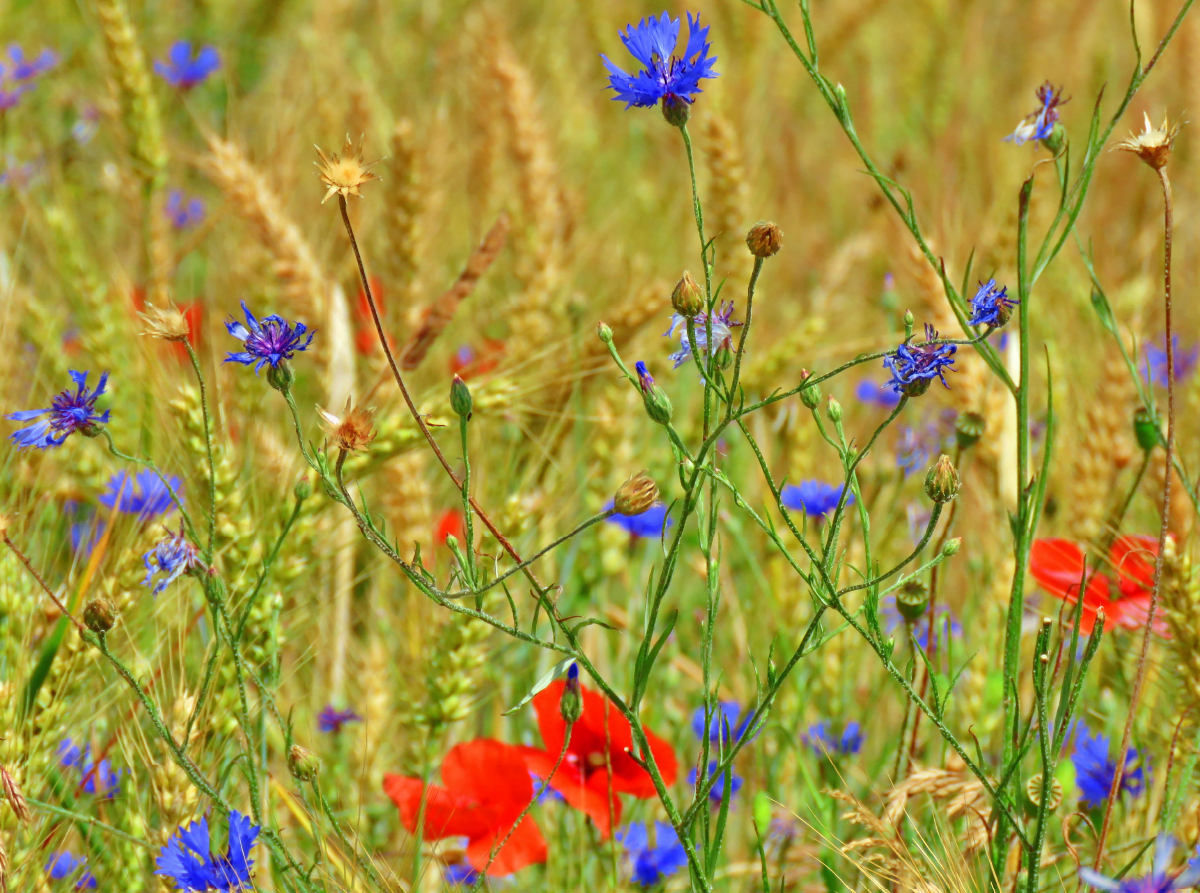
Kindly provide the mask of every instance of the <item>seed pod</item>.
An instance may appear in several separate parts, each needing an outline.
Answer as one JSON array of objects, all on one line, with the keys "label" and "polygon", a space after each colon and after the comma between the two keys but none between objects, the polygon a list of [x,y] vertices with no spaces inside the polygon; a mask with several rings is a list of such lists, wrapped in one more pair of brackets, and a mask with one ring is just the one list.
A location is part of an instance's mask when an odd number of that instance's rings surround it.
[{"label": "seed pod", "polygon": [[751,254],[758,258],[765,258],[773,256],[778,253],[782,246],[783,234],[779,227],[772,222],[759,222],[752,227],[746,236],[746,244]]},{"label": "seed pod", "polygon": [[658,497],[658,488],[654,481],[644,473],[640,473],[622,484],[616,492],[614,499],[614,507],[618,514],[627,516],[638,515],[645,512],[654,504]]},{"label": "seed pod", "polygon": [[914,578],[906,581],[901,586],[896,596],[896,608],[903,618],[910,623],[916,622],[925,613],[929,603],[929,586]]},{"label": "seed pod", "polygon": [[958,416],[955,423],[956,444],[959,449],[966,450],[978,442],[986,430],[986,421],[982,415],[972,412],[965,412]]},{"label": "seed pod", "polygon": [[961,486],[961,479],[948,456],[942,454],[935,465],[928,472],[925,481],[925,490],[930,499],[939,504],[948,503],[956,497]]},{"label": "seed pod", "polygon": [[1141,407],[1134,413],[1133,426],[1135,437],[1140,448],[1145,452],[1150,452],[1156,447],[1164,444],[1160,425],[1156,418],[1145,408]]},{"label": "seed pod", "polygon": [[[1039,773],[1030,778],[1024,788],[1025,796],[1022,804],[1027,814],[1031,817],[1036,816],[1041,802],[1043,775]],[[1055,811],[1062,802],[1063,798],[1063,787],[1057,778],[1052,777],[1047,794],[1047,805],[1049,813]]]}]

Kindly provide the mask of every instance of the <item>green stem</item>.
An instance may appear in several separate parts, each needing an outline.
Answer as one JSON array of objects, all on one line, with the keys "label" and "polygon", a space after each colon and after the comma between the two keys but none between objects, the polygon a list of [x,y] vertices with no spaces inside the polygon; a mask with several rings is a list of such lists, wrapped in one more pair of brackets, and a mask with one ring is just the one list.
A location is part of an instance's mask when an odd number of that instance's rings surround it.
[{"label": "green stem", "polygon": [[217,488],[212,442],[211,421],[207,395],[206,383],[197,357],[190,341],[184,338],[183,343],[186,349],[198,382],[203,419],[206,456],[209,475],[209,509],[207,519],[209,523],[207,545],[204,554],[205,564],[212,564],[215,537]]}]

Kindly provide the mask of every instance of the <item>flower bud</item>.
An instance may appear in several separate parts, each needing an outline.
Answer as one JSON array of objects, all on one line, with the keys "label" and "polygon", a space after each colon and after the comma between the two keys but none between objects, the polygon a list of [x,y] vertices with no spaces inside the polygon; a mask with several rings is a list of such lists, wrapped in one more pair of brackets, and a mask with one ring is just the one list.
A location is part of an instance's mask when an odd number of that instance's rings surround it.
[{"label": "flower bud", "polygon": [[89,438],[95,438],[100,436],[103,430],[100,426],[93,423],[88,423],[79,430],[82,435]]},{"label": "flower bud", "polygon": [[1156,447],[1164,444],[1159,421],[1146,409],[1142,407],[1135,411],[1133,422],[1133,426],[1135,437],[1140,448],[1145,452],[1150,452]]},{"label": "flower bud", "polygon": [[704,308],[704,297],[702,289],[689,272],[685,271],[672,293],[671,304],[676,313],[686,318],[697,316]]},{"label": "flower bud", "polygon": [[312,781],[319,773],[321,766],[320,759],[313,753],[299,745],[293,743],[288,752],[288,764],[289,770],[294,778],[302,782]]},{"label": "flower bud", "polygon": [[105,633],[112,629],[115,624],[116,615],[114,607],[110,601],[103,597],[96,597],[85,606],[82,616],[85,626],[92,631],[98,633]]},{"label": "flower bud", "polygon": [[729,342],[725,341],[719,345],[713,356],[717,368],[724,369],[728,369],[733,361],[734,353]]},{"label": "flower bud", "polygon": [[1066,142],[1066,132],[1061,123],[1056,123],[1053,128],[1050,134],[1042,140],[1042,144],[1053,154],[1057,156],[1060,154]]},{"label": "flower bud", "polygon": [[602,321],[597,324],[597,336],[604,344],[611,344],[613,340],[613,333],[611,327]]},{"label": "flower bud", "polygon": [[637,372],[639,385],[643,395],[643,400],[646,411],[651,420],[661,424],[669,424],[673,416],[673,407],[668,397],[661,387],[655,384],[654,380],[643,361],[638,361],[635,366]]},{"label": "flower bud", "polygon": [[575,724],[580,718],[583,711],[583,706],[578,667],[577,663],[572,663],[567,672],[567,676],[560,700],[559,708],[562,719],[569,724]]},{"label": "flower bud", "polygon": [[841,404],[834,398],[831,395],[828,399],[827,413],[830,420],[836,424],[842,420],[843,414],[843,410]]},{"label": "flower bud", "polygon": [[614,499],[614,507],[618,514],[627,516],[638,515],[648,510],[658,500],[658,488],[654,481],[643,473],[639,474],[623,483],[616,492]]},{"label": "flower bud", "polygon": [[930,499],[936,503],[943,504],[948,503],[956,497],[961,485],[961,479],[948,456],[942,454],[935,465],[930,468],[925,480],[925,490]]},{"label": "flower bud", "polygon": [[456,374],[453,379],[450,391],[450,404],[453,411],[461,418],[469,419],[472,413],[473,401],[468,387],[461,377]]},{"label": "flower bud", "polygon": [[752,227],[746,237],[746,244],[751,254],[758,258],[765,258],[773,256],[778,253],[782,246],[783,234],[779,227],[772,222],[759,222]]},{"label": "flower bud", "polygon": [[905,620],[911,623],[915,622],[925,613],[929,603],[929,591],[928,586],[919,580],[913,578],[904,582],[897,592],[895,602],[897,610]]},{"label": "flower bud", "polygon": [[688,121],[690,113],[690,104],[683,98],[673,94],[669,94],[662,99],[661,110],[664,118],[668,124],[677,127],[683,127]]},{"label": "flower bud", "polygon": [[942,555],[946,557],[951,557],[956,554],[961,549],[962,541],[962,537],[955,537],[948,540],[943,546],[942,551]]},{"label": "flower bud", "polygon": [[982,415],[972,412],[965,412],[958,415],[955,424],[956,443],[958,448],[962,450],[968,449],[976,443],[986,431],[986,421]]},{"label": "flower bud", "polygon": [[801,370],[801,380],[802,386],[799,395],[802,404],[811,411],[819,407],[822,397],[822,392],[820,386],[815,383],[807,385],[802,384],[813,375],[807,370]]},{"label": "flower bud", "polygon": [[5,767],[0,767],[0,781],[2,785],[4,796],[19,821],[26,822],[30,821],[30,814],[27,803],[15,780]]},{"label": "flower bud", "polygon": [[289,362],[285,359],[281,359],[278,365],[273,365],[268,369],[267,380],[269,385],[278,391],[285,392],[289,391],[295,380],[294,372]]},{"label": "flower bud", "polygon": [[293,491],[294,498],[300,501],[308,499],[313,494],[313,486],[311,480],[308,475],[303,475],[294,486]]},{"label": "flower bud", "polygon": [[[1030,778],[1025,787],[1022,805],[1026,812],[1031,818],[1037,815],[1041,802],[1043,775],[1039,773]],[[1046,800],[1048,812],[1054,812],[1063,801],[1063,788],[1058,779],[1051,777]]]}]

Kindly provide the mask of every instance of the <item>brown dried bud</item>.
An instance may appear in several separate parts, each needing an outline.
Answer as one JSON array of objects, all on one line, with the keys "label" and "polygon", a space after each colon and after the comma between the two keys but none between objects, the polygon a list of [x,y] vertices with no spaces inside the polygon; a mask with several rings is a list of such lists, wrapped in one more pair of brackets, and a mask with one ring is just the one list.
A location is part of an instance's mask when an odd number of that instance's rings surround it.
[{"label": "brown dried bud", "polygon": [[652,506],[658,498],[658,488],[654,481],[642,472],[619,486],[614,499],[614,507],[618,514],[629,516],[642,514]]},{"label": "brown dried bud", "polygon": [[782,246],[783,234],[779,227],[772,222],[759,222],[751,228],[746,238],[747,247],[752,255],[759,258],[765,258],[773,256],[778,253]]},{"label": "brown dried bud", "polygon": [[1144,130],[1117,144],[1116,148],[1134,153],[1145,163],[1157,171],[1165,167],[1170,159],[1174,139],[1180,127],[1178,122],[1173,124],[1165,117],[1160,128],[1152,128],[1148,114],[1144,114]]},{"label": "brown dried bud", "polygon": [[935,465],[928,472],[925,481],[925,490],[930,499],[939,504],[944,504],[949,502],[957,496],[961,485],[961,479],[948,456],[942,454]]},{"label": "brown dried bud", "polygon": [[5,797],[18,820],[25,822],[30,821],[30,813],[26,801],[15,780],[5,767],[0,767],[0,779]]},{"label": "brown dried bud", "polygon": [[341,157],[337,154],[331,153],[327,156],[319,147],[315,147],[320,160],[316,163],[320,179],[329,189],[322,200],[322,204],[335,194],[345,197],[352,195],[360,197],[359,187],[372,180],[378,179],[377,175],[366,170],[372,165],[363,162],[362,139],[356,148],[347,134]]},{"label": "brown dried bud", "polygon": [[85,626],[92,631],[98,633],[105,633],[112,629],[115,624],[116,614],[113,604],[107,599],[101,596],[94,599],[85,606],[82,616]]},{"label": "brown dried bud", "polygon": [[348,396],[341,417],[321,408],[317,408],[332,441],[339,449],[349,452],[363,450],[375,437],[372,412],[352,405],[352,398]]},{"label": "brown dried bud", "polygon": [[319,773],[321,766],[320,759],[313,753],[299,745],[293,744],[288,752],[288,766],[293,777],[302,782],[312,781]]},{"label": "brown dried bud", "polygon": [[697,316],[704,308],[704,297],[702,289],[689,272],[685,271],[675,288],[671,297],[671,304],[676,313],[686,318]]},{"label": "brown dried bud", "polygon": [[190,333],[190,326],[186,317],[174,304],[168,301],[167,307],[159,308],[147,303],[144,311],[137,314],[145,322],[145,329],[141,334],[164,340],[175,342],[183,342],[187,340]]}]

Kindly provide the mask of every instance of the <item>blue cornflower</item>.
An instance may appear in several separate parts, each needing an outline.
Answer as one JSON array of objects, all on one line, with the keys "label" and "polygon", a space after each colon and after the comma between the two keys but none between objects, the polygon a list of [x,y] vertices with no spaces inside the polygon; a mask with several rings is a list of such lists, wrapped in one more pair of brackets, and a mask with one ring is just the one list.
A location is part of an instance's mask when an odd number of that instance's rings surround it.
[{"label": "blue cornflower", "polygon": [[698,15],[694,20],[688,12],[689,38],[682,58],[674,56],[680,29],[680,21],[663,12],[660,18],[649,17],[635,26],[629,25],[621,38],[628,51],[645,67],[632,76],[616,66],[606,55],[600,55],[610,73],[609,84],[615,94],[612,99],[626,103],[626,109],[634,106],[648,108],[662,101],[664,113],[683,113],[701,91],[699,81],[718,76],[713,67],[717,57],[709,57],[708,26],[700,28]]},{"label": "blue cornflower", "polygon": [[[663,504],[655,504],[641,514],[629,516],[623,515],[613,515],[606,518],[606,522],[622,528],[635,537],[644,538],[661,538],[664,532],[664,520],[666,530],[674,525],[674,519],[666,516],[667,506]],[[611,499],[604,507],[605,512],[614,506]]]},{"label": "blue cornflower", "polygon": [[204,81],[221,66],[219,52],[212,46],[204,46],[193,56],[192,43],[181,39],[171,46],[168,55],[168,61],[155,60],[154,70],[170,84],[182,90],[189,90]]},{"label": "blue cornflower", "polygon": [[631,865],[633,883],[648,887],[659,883],[683,868],[687,860],[686,854],[674,828],[668,823],[655,821],[655,846],[650,845],[647,825],[640,823],[631,823],[622,831],[617,831],[616,839],[623,844]]},{"label": "blue cornflower", "polygon": [[89,372],[72,371],[68,373],[77,386],[76,391],[64,390],[52,400],[49,408],[12,412],[5,418],[16,421],[31,421],[42,416],[49,417],[13,433],[11,439],[19,449],[33,447],[44,449],[61,445],[72,433],[81,432],[89,436],[95,436],[97,425],[108,423],[110,415],[108,409],[101,413],[95,412],[95,405],[99,397],[104,394],[108,376],[107,371],[102,374],[94,391],[87,388],[86,382]]},{"label": "blue cornflower", "polygon": [[88,794],[111,798],[117,791],[122,771],[114,771],[107,757],[96,763],[91,754],[90,744],[81,749],[69,738],[63,740],[56,751],[61,768],[74,768],[79,770],[81,779],[81,789]]},{"label": "blue cornflower", "polygon": [[972,315],[968,322],[973,326],[984,325],[995,328],[1003,327],[1011,317],[1012,308],[1020,302],[1008,296],[1006,287],[998,287],[994,278],[985,283],[981,282],[971,304]]},{"label": "blue cornflower", "polygon": [[[1076,771],[1076,780],[1080,790],[1080,803],[1086,808],[1096,807],[1107,800],[1116,771],[1116,762],[1109,757],[1110,739],[1102,734],[1092,735],[1086,724],[1080,721],[1078,727],[1078,735],[1071,759]],[[1136,799],[1143,792],[1146,780],[1145,767],[1137,764],[1138,750],[1130,747],[1127,754],[1127,766],[1122,778],[1121,790]]]},{"label": "blue cornflower", "polygon": [[[716,742],[720,739],[727,743],[732,739],[738,742],[747,733],[754,711],[747,711],[745,717],[738,722],[741,712],[741,706],[735,701],[720,701],[710,720],[707,733],[709,742]],[[691,722],[692,729],[697,738],[703,740],[706,735],[705,726],[705,709],[702,705],[694,710]]]},{"label": "blue cornflower", "polygon": [[860,402],[871,405],[875,405],[887,409],[893,409],[900,402],[900,395],[885,385],[879,385],[873,381],[863,379],[856,388],[855,395]]},{"label": "blue cornflower", "polygon": [[[1167,359],[1164,339],[1161,344],[1147,343],[1144,348],[1144,360],[1141,371],[1146,383],[1165,385],[1167,381]],[[1177,383],[1184,380],[1194,372],[1200,359],[1200,343],[1193,344],[1188,348],[1180,348],[1179,336],[1175,335],[1172,339],[1174,366],[1174,381]]]},{"label": "blue cornflower", "polygon": [[531,771],[529,771],[534,791],[534,800],[540,804],[548,800],[556,800],[562,802],[566,802],[562,794],[547,785],[542,777]]},{"label": "blue cornflower", "polygon": [[443,881],[452,886],[462,886],[466,887],[473,886],[479,877],[479,872],[468,863],[464,861],[444,866],[442,872]]},{"label": "blue cornflower", "polygon": [[638,361],[635,365],[639,386],[643,393],[647,392],[650,387],[654,385],[654,380],[647,367],[644,361]]},{"label": "blue cornflower", "polygon": [[44,49],[35,59],[27,59],[23,50],[18,44],[11,44],[8,48],[8,53],[10,65],[7,70],[8,78],[16,82],[25,82],[33,80],[52,69],[57,63],[58,59],[56,54],[50,49]]},{"label": "blue cornflower", "polygon": [[1159,893],[1196,887],[1200,884],[1200,865],[1194,864],[1197,860],[1191,860],[1180,874],[1173,876],[1168,874],[1177,841],[1171,834],[1160,833],[1156,840],[1154,859],[1151,873],[1145,877],[1126,880],[1113,879],[1086,867],[1079,868],[1079,880],[1088,886],[1113,893]]},{"label": "blue cornflower", "polygon": [[89,516],[86,520],[75,522],[70,525],[69,532],[73,551],[81,554],[82,559],[90,558],[92,552],[99,539],[103,534],[107,526],[105,522]]},{"label": "blue cornflower", "polygon": [[830,722],[824,720],[809,726],[800,739],[816,754],[822,756],[848,756],[858,754],[865,740],[860,724],[853,721],[846,723],[840,736],[836,736],[830,732]]},{"label": "blue cornflower", "polygon": [[166,576],[154,585],[152,595],[156,596],[187,571],[200,565],[198,549],[188,541],[182,530],[177,534],[171,534],[145,554],[144,563],[148,572],[143,585],[150,586],[158,574],[162,573]]},{"label": "blue cornflower", "polygon": [[179,493],[182,483],[178,477],[167,476],[166,483],[152,469],[139,469],[134,476],[124,471],[117,472],[109,481],[105,493],[99,497],[99,503],[111,509],[115,505],[120,513],[137,515],[142,521],[169,513],[175,509],[170,490]]},{"label": "blue cornflower", "polygon": [[196,196],[188,200],[181,190],[171,190],[165,208],[165,213],[175,229],[184,230],[201,222],[205,218],[206,207],[204,201]]},{"label": "blue cornflower", "polygon": [[[714,805],[718,805],[722,802],[725,786],[725,776],[724,772],[717,774],[718,761],[710,761],[707,775],[710,780],[716,775],[716,779],[709,791],[708,797]],[[743,784],[743,779],[735,774],[731,774],[730,787],[730,794],[731,798],[738,793]],[[689,770],[688,783],[694,787],[697,783],[698,774],[696,768]]]},{"label": "blue cornflower", "polygon": [[241,305],[246,317],[247,326],[231,318],[225,324],[231,335],[245,344],[245,350],[237,353],[228,352],[225,362],[236,362],[247,366],[254,365],[256,374],[265,363],[274,368],[297,352],[306,350],[314,337],[310,332],[304,341],[307,328],[303,323],[295,323],[294,327],[278,315],[272,314],[258,321],[242,300]]},{"label": "blue cornflower", "polygon": [[318,729],[324,733],[339,733],[347,723],[361,721],[362,717],[352,709],[337,710],[332,704],[327,704],[322,710],[318,717]]},{"label": "blue cornflower", "polygon": [[234,810],[229,815],[228,847],[225,856],[212,856],[207,818],[202,818],[185,829],[181,826],[162,849],[156,863],[156,874],[171,877],[182,891],[237,890],[248,888],[251,884],[250,872],[254,862],[249,856],[261,829],[252,824],[248,817]]},{"label": "blue cornflower", "polygon": [[[880,615],[885,619],[885,631],[890,634],[900,627],[906,622],[895,605],[895,595],[888,595],[881,600]],[[947,605],[939,603],[936,608],[937,622],[936,632],[940,637],[948,620],[950,636],[956,639],[963,634],[963,626]],[[913,626],[913,636],[918,646],[923,650],[928,650],[930,642],[930,616],[927,611]]]},{"label": "blue cornflower", "polygon": [[1040,106],[1028,115],[1004,141],[1010,141],[1017,145],[1021,145],[1025,142],[1043,140],[1050,136],[1059,117],[1058,107],[1069,100],[1062,100],[1062,88],[1056,90],[1048,80],[1037,89],[1036,93]]},{"label": "blue cornflower", "polygon": [[929,323],[925,323],[926,344],[914,345],[905,342],[898,347],[895,355],[884,358],[883,365],[893,374],[888,383],[896,393],[911,396],[919,396],[925,393],[934,379],[940,379],[945,387],[949,388],[943,373],[952,366],[957,346],[952,344],[929,344],[937,339],[938,334]]},{"label": "blue cornflower", "polygon": [[97,880],[86,866],[88,860],[75,858],[69,851],[58,851],[51,854],[44,868],[53,880],[63,880],[81,872],[75,883],[75,890],[94,889],[98,887]]},{"label": "blue cornflower", "polygon": [[[785,507],[794,511],[802,511],[819,521],[823,521],[828,514],[836,508],[844,488],[844,484],[833,485],[819,480],[803,480],[797,485],[785,485],[781,493],[781,500]],[[855,500],[853,493],[847,495],[846,503],[847,507],[853,504]]]},{"label": "blue cornflower", "polygon": [[[733,302],[723,302],[711,319],[712,337],[716,350],[732,349],[732,328],[742,326],[742,322],[732,320]],[[670,327],[663,337],[673,337],[678,329],[680,336],[680,349],[668,357],[674,362],[674,368],[678,368],[690,359],[692,355],[685,318],[678,313],[672,314]],[[709,351],[706,313],[699,313],[693,318],[698,351],[701,356],[707,356]]]}]

